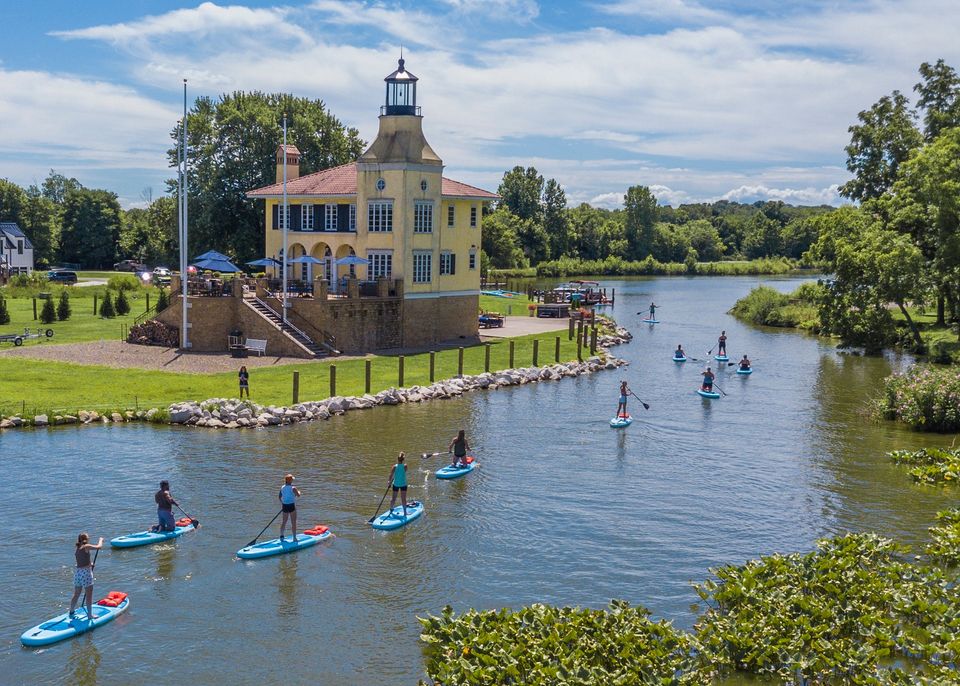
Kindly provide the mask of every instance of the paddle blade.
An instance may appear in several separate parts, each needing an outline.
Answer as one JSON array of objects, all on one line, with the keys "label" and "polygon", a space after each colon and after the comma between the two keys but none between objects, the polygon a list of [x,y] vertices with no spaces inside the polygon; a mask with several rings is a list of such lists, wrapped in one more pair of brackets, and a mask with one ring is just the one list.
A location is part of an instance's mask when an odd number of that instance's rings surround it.
[{"label": "paddle blade", "polygon": [[200,524],[199,520],[195,519],[191,519],[191,523],[194,527],[195,529],[199,529],[200,525]]},{"label": "paddle blade", "polygon": [[646,411],[650,409],[650,405],[646,403],[641,402],[641,403]]}]

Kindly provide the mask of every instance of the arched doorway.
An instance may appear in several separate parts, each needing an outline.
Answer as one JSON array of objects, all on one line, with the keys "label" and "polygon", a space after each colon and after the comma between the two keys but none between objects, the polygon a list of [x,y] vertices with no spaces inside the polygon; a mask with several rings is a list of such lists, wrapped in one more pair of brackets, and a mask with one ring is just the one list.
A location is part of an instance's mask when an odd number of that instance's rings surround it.
[{"label": "arched doorway", "polygon": [[[337,280],[340,284],[346,277],[356,277],[356,265],[336,265],[336,272]],[[346,257],[356,255],[355,251],[352,246],[345,244],[338,247],[336,253],[336,259],[340,260]]]},{"label": "arched doorway", "polygon": [[[308,274],[309,272],[308,267],[311,265],[303,264],[291,264],[287,266],[287,272],[288,280],[309,280]],[[305,248],[302,244],[294,243],[289,245],[289,251],[290,259],[295,259],[306,254]]]},{"label": "arched doorway", "polygon": [[313,247],[311,251],[311,256],[322,261],[322,264],[316,266],[321,269],[321,274],[328,284],[328,288],[332,288],[333,284],[332,280],[333,258],[332,252],[330,248],[326,243],[318,242]]}]

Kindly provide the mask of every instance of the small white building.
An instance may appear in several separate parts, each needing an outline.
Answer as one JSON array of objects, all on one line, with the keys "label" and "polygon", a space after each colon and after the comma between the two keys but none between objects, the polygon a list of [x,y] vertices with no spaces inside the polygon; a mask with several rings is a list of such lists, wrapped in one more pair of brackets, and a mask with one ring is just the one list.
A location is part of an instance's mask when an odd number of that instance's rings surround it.
[{"label": "small white building", "polygon": [[7,277],[14,274],[23,273],[31,273],[34,268],[34,250],[31,243],[15,222],[0,222],[0,275]]}]

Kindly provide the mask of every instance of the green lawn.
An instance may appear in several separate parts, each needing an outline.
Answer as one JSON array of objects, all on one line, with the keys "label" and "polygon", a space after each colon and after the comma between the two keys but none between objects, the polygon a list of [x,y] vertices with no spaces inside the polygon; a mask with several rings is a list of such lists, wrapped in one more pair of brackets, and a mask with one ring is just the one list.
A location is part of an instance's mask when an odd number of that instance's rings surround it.
[{"label": "green lawn", "polygon": [[[0,357],[0,377],[6,390],[0,398],[0,416],[24,411],[29,415],[44,412],[75,412],[80,409],[115,410],[165,406],[173,402],[235,396],[237,392],[236,373],[195,374],[111,368],[16,358]],[[292,375],[295,370],[300,372],[300,400],[318,400],[330,396],[330,366],[336,365],[337,395],[359,395],[364,393],[365,360],[325,361],[250,370],[251,399],[262,404],[289,404],[292,400]],[[529,366],[532,362],[533,341],[539,340],[539,365],[554,362],[556,332],[515,338],[515,366]],[[398,358],[394,356],[371,356],[371,389],[373,393],[398,385]],[[429,384],[429,353],[404,357],[404,386]],[[435,379],[455,377],[458,370],[458,350],[437,352],[435,359]],[[464,349],[464,374],[476,374],[484,371],[484,345]],[[491,343],[491,371],[509,368],[509,341]],[[567,340],[566,332],[560,332],[561,344],[560,361],[576,360],[576,342]]]},{"label": "green lawn", "polygon": [[527,316],[528,312],[527,305],[535,303],[524,295],[520,295],[513,298],[506,298],[495,296],[481,294],[479,300],[480,309],[486,312],[498,312],[505,315],[520,316]]},{"label": "green lawn", "polygon": [[[127,316],[104,319],[94,313],[94,294],[98,299],[98,306],[102,300],[104,288],[92,287],[87,288],[67,287],[72,313],[67,321],[56,321],[50,324],[44,324],[39,321],[39,315],[43,304],[43,300],[37,299],[37,321],[33,317],[33,299],[29,297],[5,297],[11,320],[9,324],[0,325],[0,334],[23,332],[24,327],[52,329],[55,335],[50,339],[24,341],[24,345],[44,345],[107,339],[120,340],[123,325],[129,328],[137,316],[143,313],[146,307],[146,293],[150,293],[151,305],[155,304],[157,295],[155,289],[126,293],[132,310]],[[56,307],[62,286],[54,286],[49,291]]]}]

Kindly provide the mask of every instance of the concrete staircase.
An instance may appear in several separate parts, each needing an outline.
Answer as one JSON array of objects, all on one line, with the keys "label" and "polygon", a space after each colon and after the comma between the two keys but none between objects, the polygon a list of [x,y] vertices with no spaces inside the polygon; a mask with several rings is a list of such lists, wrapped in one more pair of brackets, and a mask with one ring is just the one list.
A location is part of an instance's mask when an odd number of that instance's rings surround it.
[{"label": "concrete staircase", "polygon": [[338,355],[339,351],[325,341],[315,341],[303,331],[288,322],[284,323],[280,315],[266,303],[258,298],[244,300],[244,304],[252,309],[263,318],[272,324],[278,331],[297,342],[300,346],[308,350],[316,357],[324,357],[330,355]]}]

